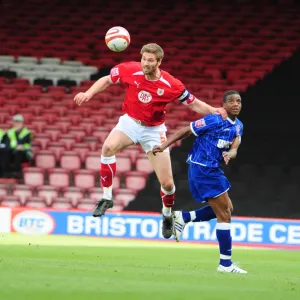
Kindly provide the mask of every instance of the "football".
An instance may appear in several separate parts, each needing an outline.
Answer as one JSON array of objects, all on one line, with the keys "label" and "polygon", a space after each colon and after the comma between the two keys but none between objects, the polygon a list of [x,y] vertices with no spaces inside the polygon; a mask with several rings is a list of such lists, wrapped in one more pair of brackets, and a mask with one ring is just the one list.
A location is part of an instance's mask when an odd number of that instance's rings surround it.
[{"label": "football", "polygon": [[113,51],[115,52],[119,52],[124,50],[129,46],[130,42],[130,35],[128,31],[124,28],[119,26],[115,26],[115,27],[110,28],[107,32],[105,36],[105,42],[108,48]]}]

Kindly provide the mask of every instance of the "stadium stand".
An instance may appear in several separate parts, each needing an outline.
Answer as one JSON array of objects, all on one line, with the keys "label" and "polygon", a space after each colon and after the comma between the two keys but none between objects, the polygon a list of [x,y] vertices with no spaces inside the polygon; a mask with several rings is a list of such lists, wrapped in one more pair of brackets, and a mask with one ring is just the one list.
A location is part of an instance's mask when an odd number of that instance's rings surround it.
[{"label": "stadium stand", "polygon": [[[91,209],[102,194],[99,182],[100,148],[107,134],[113,128],[122,112],[121,107],[124,91],[119,85],[111,87],[80,108],[74,104],[73,98],[76,93],[83,91],[101,76],[108,74],[110,68],[121,61],[139,60],[139,50],[145,42],[157,42],[165,49],[163,68],[182,80],[196,96],[214,106],[221,105],[223,91],[233,89],[244,93],[263,79],[296,51],[299,46],[300,34],[299,10],[292,8],[293,1],[282,1],[278,4],[264,0],[267,5],[258,7],[255,3],[227,3],[223,1],[188,1],[170,4],[159,2],[150,7],[147,1],[134,2],[122,1],[107,2],[105,11],[99,8],[97,1],[55,1],[29,0],[12,2],[13,10],[10,6],[0,20],[0,128],[8,129],[11,114],[21,113],[33,134],[34,165],[23,168],[24,180],[0,184],[0,205]],[[139,147],[135,146],[120,152],[117,156],[118,173],[115,179],[115,210],[129,209],[136,210],[159,210],[160,202],[157,192],[158,187],[146,156]],[[229,175],[233,180],[237,179],[236,192],[239,197],[245,197],[248,190],[239,180],[239,174],[250,182],[253,177],[271,175],[274,180],[280,180],[282,174],[279,166],[265,166],[263,171],[252,162],[245,160],[243,165],[234,163]],[[185,156],[189,141],[182,143],[178,142],[172,153],[174,174],[178,192],[179,204],[184,206],[187,195]],[[104,33],[115,24],[126,27],[132,36],[132,45],[123,53],[113,53],[104,44]],[[167,124],[170,134],[199,116],[176,103],[168,105]],[[300,174],[296,167],[291,170],[291,174]],[[149,203],[153,197],[158,199]],[[118,13],[122,9],[122,18]]]}]

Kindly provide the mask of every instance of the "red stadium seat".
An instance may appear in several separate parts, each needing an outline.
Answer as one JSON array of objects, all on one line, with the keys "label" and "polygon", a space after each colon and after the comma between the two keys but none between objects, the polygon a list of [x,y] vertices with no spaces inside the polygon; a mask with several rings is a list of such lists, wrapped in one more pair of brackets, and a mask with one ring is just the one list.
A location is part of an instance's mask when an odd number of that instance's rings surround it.
[{"label": "red stadium seat", "polygon": [[57,120],[58,116],[56,113],[52,112],[48,111],[50,112],[43,112],[41,115],[41,117],[45,119],[47,123],[48,124],[52,124]]},{"label": "red stadium seat", "polygon": [[22,206],[20,199],[18,196],[4,196],[0,197],[0,206],[5,207],[17,207]]},{"label": "red stadium seat", "polygon": [[105,120],[103,126],[104,127],[106,128],[107,132],[107,134],[103,136],[101,140],[104,142],[106,138],[112,129],[117,125],[119,117],[119,115],[115,115],[117,116],[113,118],[113,116],[109,116],[109,119]]},{"label": "red stadium seat", "polygon": [[47,150],[51,151],[54,154],[56,162],[60,161],[60,158],[62,154],[65,150],[65,144],[61,142],[50,142],[48,148],[47,146]]},{"label": "red stadium seat", "polygon": [[120,174],[118,171],[117,173],[113,178],[113,187],[116,188],[120,188],[121,184],[121,181]]},{"label": "red stadium seat", "polygon": [[74,173],[74,182],[75,186],[84,189],[86,189],[94,187],[96,182],[95,181],[95,171],[91,170],[75,170]]},{"label": "red stadium seat", "polygon": [[53,169],[49,169],[48,171],[49,185],[59,188],[63,188],[69,186],[69,171],[61,168],[55,168]]},{"label": "red stadium seat", "polygon": [[95,202],[101,200],[101,199],[103,196],[103,189],[98,187],[91,187],[93,188],[89,188],[88,191],[89,197],[87,198],[89,198],[95,201]]},{"label": "red stadium seat", "polygon": [[66,116],[70,119],[72,124],[75,125],[77,125],[80,121],[82,118],[81,112],[77,111],[69,111],[67,115]]},{"label": "red stadium seat", "polygon": [[[43,118],[38,117],[34,117],[31,121],[31,125],[35,126],[37,128],[38,132],[42,132],[44,128],[47,124],[47,120]],[[50,135],[47,135],[48,139],[50,139]]]},{"label": "red stadium seat", "polygon": [[34,141],[39,143],[40,144],[42,149],[44,150],[48,148],[47,147],[49,143],[51,140],[51,138],[49,134],[41,133],[37,134],[35,134],[34,139]]},{"label": "red stadium seat", "polygon": [[66,115],[68,111],[68,107],[61,103],[57,104],[55,104],[51,107],[51,111],[56,113],[58,117],[62,117]]},{"label": "red stadium seat", "polygon": [[204,97],[208,99],[212,99],[214,96],[216,92],[216,90],[211,88],[204,88],[202,89],[201,89],[199,93],[200,97]]},{"label": "red stadium seat", "polygon": [[[168,129],[171,129],[176,128],[176,124],[178,123],[178,119],[177,117],[171,118],[172,117],[167,117],[166,120],[165,124]],[[171,112],[170,113],[171,115]]]},{"label": "red stadium seat", "polygon": [[[94,208],[96,204],[96,201],[93,200],[88,198],[84,198],[79,201],[77,205],[77,209],[81,210],[92,211]],[[110,211],[109,209],[108,212]]]},{"label": "red stadium seat", "polygon": [[120,203],[115,202],[113,208],[110,209],[111,212],[116,212],[114,213],[119,212],[120,212],[124,209],[124,205]]},{"label": "red stadium seat", "polygon": [[47,125],[46,127],[45,125],[43,132],[49,134],[51,138],[52,141],[57,141],[58,137],[61,133],[61,128],[56,125]]},{"label": "red stadium seat", "polygon": [[99,171],[100,171],[101,162],[100,160],[100,156],[101,156],[99,152],[88,152],[85,159],[85,168],[90,170]]},{"label": "red stadium seat", "polygon": [[42,208],[47,207],[46,200],[44,197],[27,197],[25,204],[25,206],[35,208]]},{"label": "red stadium seat", "polygon": [[[135,164],[136,160],[136,159],[140,153],[142,153],[143,150],[141,149],[140,145],[136,145],[138,146],[133,146],[126,148],[119,153],[122,153],[130,157],[133,164]],[[177,121],[178,123],[178,120]]]},{"label": "red stadium seat", "polygon": [[115,193],[114,198],[115,201],[121,204],[125,207],[129,204],[128,203],[134,200],[136,196],[136,191],[128,189],[115,189],[114,192]]},{"label": "red stadium seat", "polygon": [[44,185],[44,171],[42,168],[32,167],[25,167],[27,168],[23,168],[23,172],[24,182],[25,184],[30,186],[35,187],[39,186]]},{"label": "red stadium seat", "polygon": [[71,150],[72,146],[76,143],[76,138],[73,136],[69,134],[63,134],[59,136],[58,141],[59,142],[63,143],[64,144],[66,149],[69,150]]},{"label": "red stadium seat", "polygon": [[54,168],[56,164],[56,158],[53,152],[51,151],[46,150],[42,150],[35,154],[35,163],[36,167],[44,169]]},{"label": "red stadium seat", "polygon": [[84,198],[84,190],[78,187],[67,187],[63,189],[63,197],[71,202],[74,207],[76,207],[79,200],[83,198]]},{"label": "red stadium seat", "polygon": [[34,196],[33,195],[33,188],[31,186],[25,185],[18,185],[20,184],[13,186],[13,190],[12,195],[14,196],[18,196],[22,205],[25,205],[26,199],[28,197]]},{"label": "red stadium seat", "polygon": [[66,198],[62,197],[58,197],[58,198],[53,199],[52,206],[50,206],[54,209],[72,209],[74,208],[71,202]]},{"label": "red stadium seat", "polygon": [[81,164],[81,160],[79,155],[74,151],[66,151],[61,155],[60,162],[60,167],[66,169],[71,170],[75,170],[80,168]]},{"label": "red stadium seat", "polygon": [[43,197],[44,198],[47,205],[47,206],[51,206],[52,203],[54,198],[57,198],[59,194],[59,189],[54,186],[49,186],[45,185],[47,186],[40,186],[36,188],[37,192],[37,196],[39,197]]},{"label": "red stadium seat", "polygon": [[6,184],[0,184],[0,197],[7,196],[9,191],[9,186]]},{"label": "red stadium seat", "polygon": [[238,81],[243,75],[243,72],[242,71],[234,70],[228,70],[227,75],[227,81],[230,83],[234,83]]},{"label": "red stadium seat", "polygon": [[[86,143],[77,143],[72,146],[72,151],[74,151],[79,155],[81,162],[85,162],[87,156],[91,150],[90,146]],[[99,153],[98,155],[98,160],[99,158]]]},{"label": "red stadium seat", "polygon": [[64,118],[59,118],[56,120],[55,125],[59,127],[60,128],[62,133],[66,133],[71,125],[72,125],[71,120],[69,118],[63,117]]},{"label": "red stadium seat", "polygon": [[152,166],[146,154],[141,154],[137,157],[136,164],[136,170],[141,172],[152,173],[154,171]]},{"label": "red stadium seat", "polygon": [[93,120],[89,119],[88,120],[84,119],[82,119],[78,125],[79,126],[83,129],[85,130],[87,135],[91,135],[91,134],[93,130],[97,125],[96,124]]},{"label": "red stadium seat", "polygon": [[[98,126],[103,126],[103,124],[106,118],[105,113],[104,113],[100,111],[99,113],[94,113],[94,115],[92,111],[89,117],[89,119],[93,121],[93,122],[97,125],[93,127],[91,133],[95,127]],[[100,114],[101,113],[103,114]]]},{"label": "red stadium seat", "polygon": [[99,128],[94,128],[94,130],[92,132],[92,136],[97,137],[99,140],[99,142],[103,143],[109,134],[110,130],[108,128],[104,127],[97,127]]},{"label": "red stadium seat", "polygon": [[0,110],[0,122],[2,130],[5,126],[8,128],[10,128],[9,124],[5,123],[9,119],[7,113],[2,111],[2,113]]},{"label": "red stadium seat", "polygon": [[132,161],[130,156],[128,154],[124,153],[117,153],[116,157],[116,161],[117,171],[119,172],[123,172],[130,171],[133,167]]},{"label": "red stadium seat", "polygon": [[130,171],[125,173],[124,172],[125,180],[125,185],[127,189],[135,190],[138,191],[144,188],[146,185],[148,175],[146,172]]},{"label": "red stadium seat", "polygon": [[221,75],[221,71],[218,69],[205,69],[203,73],[203,75],[207,76],[213,79],[220,79],[222,74]]},{"label": "red stadium seat", "polygon": [[83,128],[79,126],[72,126],[68,129],[68,133],[75,137],[76,140],[78,141],[83,140],[81,139],[87,135],[87,133],[84,128]]},{"label": "red stadium seat", "polygon": [[92,151],[94,151],[98,150],[99,146],[98,147],[99,139],[97,137],[89,136],[90,137],[86,137],[82,139],[82,142],[85,143],[89,144],[90,147]]}]

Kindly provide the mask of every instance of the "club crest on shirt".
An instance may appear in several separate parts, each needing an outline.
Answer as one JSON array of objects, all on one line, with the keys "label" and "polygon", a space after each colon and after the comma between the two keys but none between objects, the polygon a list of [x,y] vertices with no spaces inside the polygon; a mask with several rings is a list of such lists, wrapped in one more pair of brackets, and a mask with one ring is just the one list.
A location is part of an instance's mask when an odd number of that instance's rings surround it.
[{"label": "club crest on shirt", "polygon": [[201,120],[197,120],[195,123],[195,127],[198,128],[206,126],[205,120],[203,119],[199,119]]},{"label": "club crest on shirt", "polygon": [[164,94],[164,90],[159,88],[158,88],[157,93],[160,97],[161,96]]},{"label": "club crest on shirt", "polygon": [[138,93],[138,98],[140,102],[145,103],[145,104],[150,102],[152,100],[152,96],[149,92],[145,91],[143,91],[143,90]]}]

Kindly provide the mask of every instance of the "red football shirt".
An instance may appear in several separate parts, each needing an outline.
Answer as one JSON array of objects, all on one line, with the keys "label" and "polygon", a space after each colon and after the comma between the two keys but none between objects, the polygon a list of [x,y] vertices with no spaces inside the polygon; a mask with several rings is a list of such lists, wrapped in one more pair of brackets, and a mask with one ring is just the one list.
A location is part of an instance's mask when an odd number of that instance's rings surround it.
[{"label": "red football shirt", "polygon": [[167,72],[161,70],[161,77],[157,80],[153,81],[147,80],[142,70],[141,63],[139,62],[126,62],[118,65],[111,69],[110,75],[113,83],[123,83],[126,87],[126,94],[122,109],[126,113],[130,116],[147,124],[147,126],[157,126],[165,122],[166,106],[167,104],[177,99],[181,101],[183,104],[190,105],[196,98],[188,92],[181,81],[175,78]]}]

